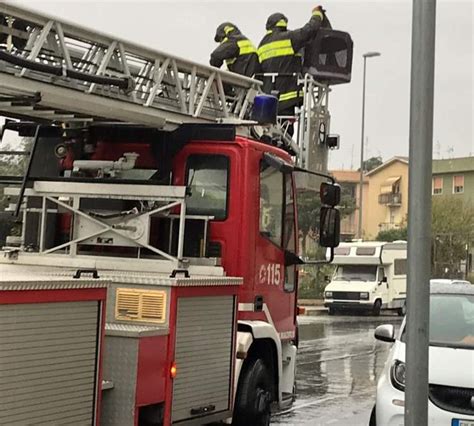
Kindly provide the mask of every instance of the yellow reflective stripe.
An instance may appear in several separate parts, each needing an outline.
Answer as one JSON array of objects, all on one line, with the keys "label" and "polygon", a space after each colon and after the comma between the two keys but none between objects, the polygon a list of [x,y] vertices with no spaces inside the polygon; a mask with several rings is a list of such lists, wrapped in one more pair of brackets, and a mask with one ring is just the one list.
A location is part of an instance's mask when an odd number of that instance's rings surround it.
[{"label": "yellow reflective stripe", "polygon": [[274,31],[270,30],[267,30],[266,33],[266,35],[270,34]]},{"label": "yellow reflective stripe", "polygon": [[275,25],[277,27],[282,27],[286,28],[287,26],[287,22],[283,19],[279,20]]},{"label": "yellow reflective stripe", "polygon": [[221,41],[221,45],[222,44],[228,41],[229,40],[228,37],[226,37]]},{"label": "yellow reflective stripe", "polygon": [[231,65],[235,62],[237,58],[233,58],[231,59],[226,59],[225,61],[227,66]]},{"label": "yellow reflective stripe", "polygon": [[276,57],[294,55],[294,51],[290,39],[285,40],[280,40],[268,43],[258,48],[258,54],[260,62]]},{"label": "yellow reflective stripe", "polygon": [[241,40],[237,42],[237,44],[239,48],[239,55],[243,55],[248,54],[255,53],[258,51],[257,50],[250,40]]},{"label": "yellow reflective stripe", "polygon": [[281,94],[280,93],[279,100],[280,101],[285,101],[297,98],[299,95],[297,91],[293,91]]},{"label": "yellow reflective stripe", "polygon": [[317,10],[313,12],[312,15],[313,16],[317,16],[322,20],[324,19],[323,14],[321,11]]},{"label": "yellow reflective stripe", "polygon": [[235,29],[233,26],[226,26],[224,29],[225,34],[227,35],[227,34]]}]

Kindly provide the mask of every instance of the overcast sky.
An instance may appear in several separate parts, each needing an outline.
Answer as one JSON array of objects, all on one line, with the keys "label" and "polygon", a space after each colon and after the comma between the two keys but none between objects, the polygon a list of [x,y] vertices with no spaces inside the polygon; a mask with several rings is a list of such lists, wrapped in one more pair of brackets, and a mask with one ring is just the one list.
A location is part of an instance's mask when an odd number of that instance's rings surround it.
[{"label": "overcast sky", "polygon": [[[409,96],[411,29],[411,0],[383,1],[330,0],[322,2],[334,28],[350,32],[354,41],[354,63],[351,83],[335,87],[330,99],[330,110],[332,115],[331,132],[341,134],[341,149],[330,154],[330,168],[357,168],[360,154],[361,102],[362,96],[362,54],[367,51],[380,51],[382,56],[368,60],[367,79],[366,135],[368,139],[367,157],[381,155],[385,160],[395,155],[408,155]],[[197,1],[84,1],[64,0],[60,1],[20,0],[18,3],[58,17],[192,60],[208,63],[209,54],[215,47],[213,40],[216,26],[223,21],[232,21],[257,45],[264,34],[266,18],[273,12],[282,11],[289,19],[289,29],[300,27],[309,19],[312,8],[319,2],[297,1]],[[438,0],[437,21],[434,147],[434,158],[460,157],[474,154],[474,94],[473,90],[474,54],[474,0]]]}]

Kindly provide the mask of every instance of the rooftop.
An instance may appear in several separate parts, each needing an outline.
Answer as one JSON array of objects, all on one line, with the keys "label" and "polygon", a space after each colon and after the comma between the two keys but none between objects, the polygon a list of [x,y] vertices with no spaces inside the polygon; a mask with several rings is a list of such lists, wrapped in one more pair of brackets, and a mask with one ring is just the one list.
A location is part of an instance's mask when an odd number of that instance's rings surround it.
[{"label": "rooftop", "polygon": [[464,157],[448,159],[433,160],[433,174],[439,174],[450,173],[471,171],[474,172],[474,156],[469,157]]},{"label": "rooftop", "polygon": [[367,176],[369,176],[379,172],[380,171],[384,168],[396,162],[401,162],[408,165],[408,157],[404,156],[395,156],[385,162],[379,166],[367,173]]},{"label": "rooftop", "polygon": [[[342,183],[346,182],[351,183],[359,183],[360,181],[360,172],[356,170],[332,170],[328,173],[333,176],[336,181]],[[364,183],[368,183],[368,179],[364,176]]]}]

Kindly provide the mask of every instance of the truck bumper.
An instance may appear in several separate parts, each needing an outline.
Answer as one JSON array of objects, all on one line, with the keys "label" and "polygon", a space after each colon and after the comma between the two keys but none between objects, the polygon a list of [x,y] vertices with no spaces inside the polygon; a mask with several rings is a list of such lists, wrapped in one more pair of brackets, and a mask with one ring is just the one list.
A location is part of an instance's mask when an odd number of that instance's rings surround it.
[{"label": "truck bumper", "polygon": [[328,308],[332,308],[344,310],[344,309],[351,310],[371,310],[373,306],[373,302],[369,301],[325,301],[324,306]]}]

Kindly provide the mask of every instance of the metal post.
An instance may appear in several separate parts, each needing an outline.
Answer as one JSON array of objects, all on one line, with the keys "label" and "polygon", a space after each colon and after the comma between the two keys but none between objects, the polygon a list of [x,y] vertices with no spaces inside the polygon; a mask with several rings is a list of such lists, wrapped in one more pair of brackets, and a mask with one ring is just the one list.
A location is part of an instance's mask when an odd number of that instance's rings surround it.
[{"label": "metal post", "polygon": [[411,89],[410,112],[409,189],[408,232],[408,289],[407,300],[408,314],[407,318],[406,375],[405,426],[428,425],[428,386],[429,312],[429,281],[431,274],[430,256],[431,250],[431,206],[433,122],[434,76],[436,8],[436,0],[413,0]]},{"label": "metal post", "polygon": [[362,216],[363,198],[363,173],[364,151],[365,124],[365,106],[366,84],[366,62],[367,58],[373,57],[380,56],[380,52],[368,52],[363,55],[364,62],[363,71],[363,81],[362,104],[362,112],[361,135],[361,147],[360,170],[359,194],[359,198],[358,238],[362,238]]}]

